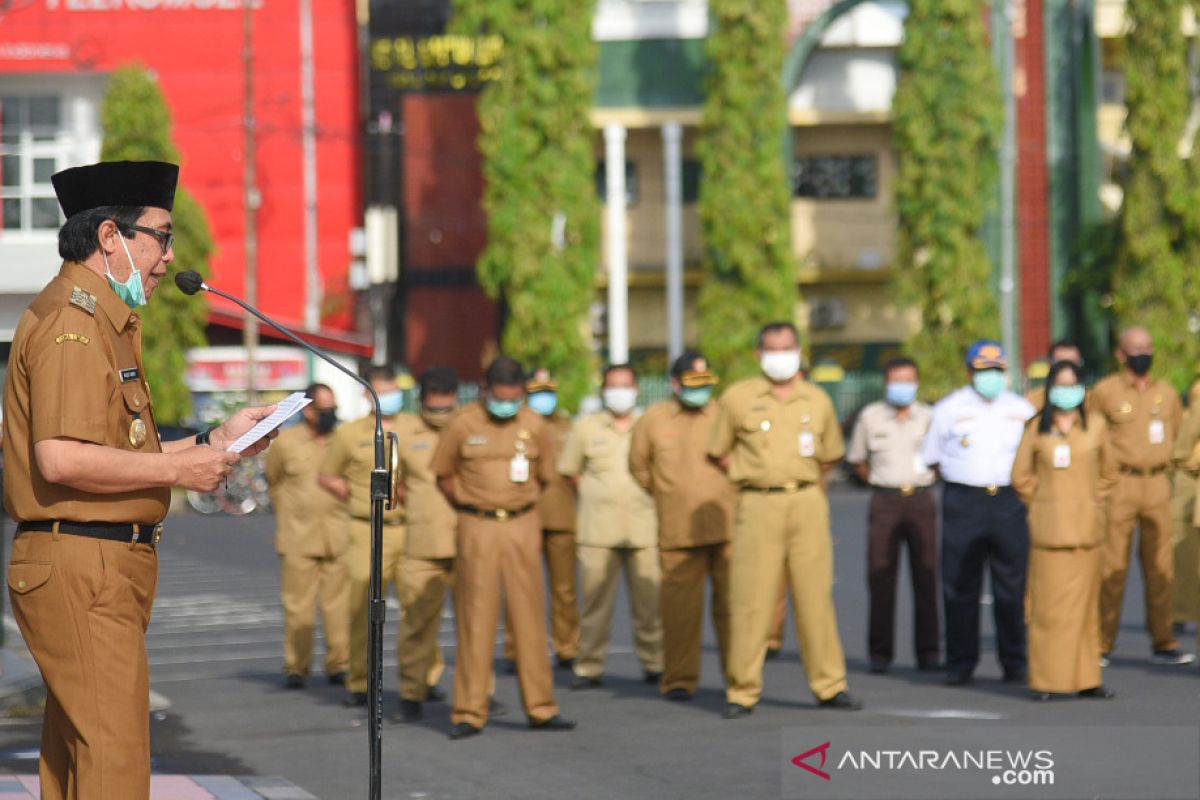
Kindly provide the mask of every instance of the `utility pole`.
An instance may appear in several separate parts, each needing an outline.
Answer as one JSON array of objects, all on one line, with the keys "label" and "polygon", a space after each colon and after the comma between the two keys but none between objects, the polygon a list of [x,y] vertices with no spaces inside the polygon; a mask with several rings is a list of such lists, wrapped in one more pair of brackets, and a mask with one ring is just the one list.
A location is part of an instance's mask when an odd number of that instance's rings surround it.
[{"label": "utility pole", "polygon": [[303,161],[302,165],[304,210],[305,302],[305,328],[315,332],[320,326],[320,307],[322,299],[322,288],[319,270],[318,235],[318,186],[314,70],[314,43],[312,9],[312,0],[300,0],[300,34]]},{"label": "utility pole", "polygon": [[[243,123],[244,127],[244,170],[243,174],[245,214],[245,297],[249,305],[258,307],[258,245],[257,214],[261,201],[256,172],[256,131],[253,40],[254,29],[253,0],[243,0],[243,51],[244,95]],[[245,318],[243,341],[246,354],[247,384],[247,403],[256,403],[256,353],[259,336],[258,321],[252,315]]]},{"label": "utility pole", "polygon": [[1009,384],[1014,387],[1019,386],[1021,357],[1017,351],[1017,297],[1015,195],[1017,150],[1016,139],[1016,106],[1014,76],[1016,60],[1014,28],[1017,13],[1012,0],[1003,0],[999,26],[1002,45],[1002,73],[1005,116],[1000,156],[1001,248],[1000,292],[1001,298],[1002,341],[1009,358]]}]

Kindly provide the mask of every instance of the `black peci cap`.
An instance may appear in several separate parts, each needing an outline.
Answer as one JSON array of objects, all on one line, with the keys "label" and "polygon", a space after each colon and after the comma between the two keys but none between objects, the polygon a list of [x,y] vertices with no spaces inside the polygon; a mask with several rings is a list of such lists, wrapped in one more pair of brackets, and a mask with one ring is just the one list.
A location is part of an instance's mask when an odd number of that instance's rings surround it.
[{"label": "black peci cap", "polygon": [[178,165],[155,161],[115,161],[70,168],[54,174],[51,178],[60,205],[67,219],[83,211],[104,206],[153,207],[172,211],[179,171]]}]

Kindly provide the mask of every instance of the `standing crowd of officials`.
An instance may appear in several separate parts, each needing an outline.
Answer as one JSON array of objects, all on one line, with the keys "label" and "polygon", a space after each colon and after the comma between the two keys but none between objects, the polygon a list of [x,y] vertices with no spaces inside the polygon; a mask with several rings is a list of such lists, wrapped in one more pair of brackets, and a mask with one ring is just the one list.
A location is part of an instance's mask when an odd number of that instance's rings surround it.
[{"label": "standing crowd of officials", "polygon": [[[456,607],[458,656],[453,689],[452,738],[477,735],[493,710],[495,633],[503,618],[505,659],[519,680],[525,713],[534,729],[569,730],[555,700],[547,638],[559,669],[571,669],[573,691],[602,687],[618,584],[624,578],[643,677],[671,701],[690,701],[699,684],[706,594],[726,688],[726,719],[750,715],[763,694],[763,663],[778,646],[781,591],[791,597],[800,652],[811,690],[820,706],[856,711],[863,703],[851,694],[832,595],[833,551],[826,487],[829,473],[844,456],[871,490],[867,555],[869,671],[885,674],[894,660],[895,595],[901,548],[907,550],[912,581],[916,667],[944,673],[947,686],[969,684],[980,658],[980,611],[986,575],[1004,681],[1028,686],[1036,700],[1062,695],[1111,698],[1100,677],[1114,643],[1135,526],[1146,583],[1147,620],[1155,663],[1178,666],[1195,660],[1175,640],[1174,549],[1184,552],[1197,532],[1189,505],[1184,532],[1172,530],[1171,480],[1187,489],[1200,475],[1200,411],[1185,418],[1175,390],[1149,376],[1153,347],[1144,328],[1131,328],[1120,336],[1120,371],[1087,391],[1078,347],[1064,342],[1053,347],[1045,386],[1022,397],[1007,390],[1007,356],[999,342],[980,340],[966,353],[968,383],[931,407],[919,401],[919,365],[901,357],[886,365],[885,398],[861,409],[846,449],[831,398],[804,377],[798,333],[790,323],[771,323],[758,336],[762,375],[732,385],[716,400],[717,378],[700,352],[686,351],[671,366],[672,397],[638,412],[638,376],[629,364],[610,365],[602,374],[601,410],[572,422],[558,407],[556,381],[544,368],[526,375],[517,362],[501,356],[488,367],[481,399],[459,410],[457,375],[442,367],[420,377],[420,413],[405,414],[392,371],[374,367],[368,376],[381,398],[386,428],[401,435],[396,505],[385,526],[385,585],[394,585],[400,604],[400,721],[420,719],[422,703],[444,699],[438,631],[447,592]],[[304,424],[283,433],[267,460],[277,506],[287,626],[285,669],[289,688],[305,685],[318,594],[327,628],[326,674],[348,688],[347,705],[366,702],[367,496],[373,449],[369,418],[334,429],[333,392],[314,384]],[[549,638],[545,604],[547,579],[551,604]],[[1179,573],[1199,572],[1195,557]]]}]

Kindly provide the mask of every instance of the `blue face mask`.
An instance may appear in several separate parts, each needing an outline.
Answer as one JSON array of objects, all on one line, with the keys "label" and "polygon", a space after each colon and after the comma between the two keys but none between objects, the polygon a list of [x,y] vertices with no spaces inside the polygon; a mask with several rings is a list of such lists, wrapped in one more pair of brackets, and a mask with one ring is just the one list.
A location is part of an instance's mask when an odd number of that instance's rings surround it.
[{"label": "blue face mask", "polygon": [[893,407],[902,408],[909,406],[915,401],[918,390],[918,383],[914,382],[891,382],[886,385],[885,392],[887,403]]},{"label": "blue face mask", "polygon": [[402,410],[403,404],[403,392],[396,390],[379,395],[380,409],[381,414],[388,417],[396,415]]},{"label": "blue face mask", "polygon": [[556,412],[558,399],[556,393],[552,391],[539,391],[533,393],[528,396],[528,403],[531,409],[543,416],[548,416]]},{"label": "blue face mask", "polygon": [[710,400],[713,393],[713,387],[709,386],[702,386],[700,387],[682,387],[679,394],[679,400],[685,406],[692,408],[703,408]]},{"label": "blue face mask", "polygon": [[1085,387],[1081,384],[1074,385],[1055,385],[1048,390],[1047,397],[1053,407],[1062,410],[1073,410],[1082,404],[1085,394]]},{"label": "blue face mask", "polygon": [[999,396],[1006,388],[1006,378],[1003,371],[996,369],[986,369],[975,372],[973,376],[973,385],[976,391],[987,400],[992,400]]},{"label": "blue face mask", "polygon": [[515,416],[520,410],[522,403],[520,400],[508,400],[508,401],[496,399],[489,396],[486,402],[488,412],[494,417],[498,419],[509,419]]},{"label": "blue face mask", "polygon": [[106,277],[110,286],[122,301],[132,309],[145,305],[147,301],[142,276],[133,261],[132,256],[127,246],[123,235],[117,234],[128,257],[132,273],[125,282],[120,282],[112,275],[106,254],[101,250],[106,266]]}]

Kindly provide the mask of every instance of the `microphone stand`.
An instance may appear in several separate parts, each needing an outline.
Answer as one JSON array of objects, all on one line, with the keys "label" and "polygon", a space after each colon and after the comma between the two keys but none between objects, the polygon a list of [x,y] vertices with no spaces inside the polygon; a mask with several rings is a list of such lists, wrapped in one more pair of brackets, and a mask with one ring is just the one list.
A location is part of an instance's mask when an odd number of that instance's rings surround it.
[{"label": "microphone stand", "polygon": [[[229,300],[299,345],[344,373],[366,388],[372,400],[375,415],[374,462],[370,483],[371,506],[370,511],[371,536],[370,549],[369,612],[369,650],[368,731],[370,743],[369,770],[369,800],[380,800],[381,793],[383,665],[383,637],[386,609],[382,594],[383,507],[392,508],[392,474],[385,456],[384,435],[379,397],[371,384],[289,330],[238,298],[201,281],[198,288]],[[189,273],[180,273],[175,277],[179,288],[187,294],[195,294],[196,288],[189,292],[182,278]],[[394,447],[396,435],[391,433]]]}]

